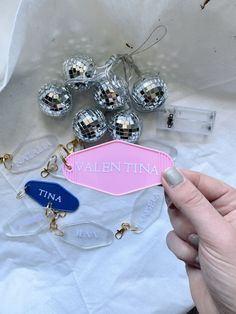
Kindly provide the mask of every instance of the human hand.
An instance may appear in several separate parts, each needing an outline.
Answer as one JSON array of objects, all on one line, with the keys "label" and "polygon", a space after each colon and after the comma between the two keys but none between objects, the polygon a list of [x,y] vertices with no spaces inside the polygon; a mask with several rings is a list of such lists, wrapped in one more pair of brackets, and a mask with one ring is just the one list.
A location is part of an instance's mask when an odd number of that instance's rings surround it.
[{"label": "human hand", "polygon": [[170,249],[177,257],[185,262],[187,271],[189,277],[190,287],[193,299],[200,314],[226,313],[229,314],[236,313],[236,189],[218,180],[200,173],[184,170],[179,171],[175,167],[167,169],[162,178],[162,183],[166,193],[170,200],[169,214],[174,230],[169,233],[167,237],[167,244]]}]

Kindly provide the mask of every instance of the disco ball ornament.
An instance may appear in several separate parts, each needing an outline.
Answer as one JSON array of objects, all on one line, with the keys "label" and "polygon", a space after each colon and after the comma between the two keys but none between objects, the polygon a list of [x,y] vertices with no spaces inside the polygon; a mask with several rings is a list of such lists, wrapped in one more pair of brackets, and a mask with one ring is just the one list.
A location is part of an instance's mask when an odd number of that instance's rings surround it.
[{"label": "disco ball ornament", "polygon": [[94,98],[97,103],[101,109],[108,111],[111,111],[124,108],[127,102],[127,89],[126,85],[124,81],[115,77],[109,77],[111,78],[103,77],[100,81],[96,83],[95,88]]},{"label": "disco ball ornament", "polygon": [[101,111],[97,109],[81,109],[75,116],[73,120],[73,129],[75,136],[81,140],[81,141],[89,143],[97,141],[104,135],[107,130],[107,126],[105,117]]},{"label": "disco ball ornament", "polygon": [[156,110],[164,104],[167,98],[167,87],[164,81],[157,76],[151,75],[146,75],[140,79],[134,84],[132,92],[132,97],[134,101],[135,106],[138,111],[147,112],[155,111]]},{"label": "disco ball ornament", "polygon": [[[95,77],[96,71],[96,67],[95,63],[92,58],[91,58],[87,56],[79,56],[75,57],[72,57],[66,60],[63,64],[63,70],[66,83],[70,88],[82,91],[88,89],[91,85],[91,79]],[[75,80],[78,79],[78,82],[74,82],[73,80]]]},{"label": "disco ball ornament", "polygon": [[138,141],[141,135],[142,129],[142,123],[140,119],[134,112],[128,111],[121,111],[113,116],[109,122],[108,127],[109,133],[110,131],[111,137],[115,140],[123,140],[132,143],[134,143]]},{"label": "disco ball ornament", "polygon": [[40,110],[45,114],[52,117],[58,118],[62,117],[70,111],[72,107],[72,98],[70,92],[64,85],[57,83],[48,83],[41,87],[38,93],[38,99]]}]

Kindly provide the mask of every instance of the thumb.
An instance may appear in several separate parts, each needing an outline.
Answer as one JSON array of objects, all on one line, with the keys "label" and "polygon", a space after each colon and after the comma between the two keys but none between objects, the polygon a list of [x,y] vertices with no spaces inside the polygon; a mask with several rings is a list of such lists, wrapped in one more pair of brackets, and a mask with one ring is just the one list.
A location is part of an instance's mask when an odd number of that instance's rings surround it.
[{"label": "thumb", "polygon": [[228,226],[226,222],[223,218],[215,209],[200,191],[178,170],[174,167],[173,167],[166,170],[163,174],[162,179],[162,183],[165,191],[171,200],[174,205],[186,216],[192,224],[197,232],[200,238],[207,240],[216,240],[219,236],[219,231],[226,231]]}]

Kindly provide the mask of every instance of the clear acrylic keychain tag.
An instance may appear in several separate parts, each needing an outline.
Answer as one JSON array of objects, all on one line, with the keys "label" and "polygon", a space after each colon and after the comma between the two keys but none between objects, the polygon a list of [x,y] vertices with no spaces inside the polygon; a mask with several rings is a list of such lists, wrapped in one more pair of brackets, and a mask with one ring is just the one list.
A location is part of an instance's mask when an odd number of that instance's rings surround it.
[{"label": "clear acrylic keychain tag", "polygon": [[161,213],[164,203],[165,198],[164,193],[164,188],[160,186],[156,187],[144,190],[139,196],[135,202],[133,210],[131,214],[130,223],[125,222],[121,224],[121,227],[117,231],[115,235],[116,239],[121,239],[126,231],[132,231],[136,233],[142,233],[154,223],[159,217]]},{"label": "clear acrylic keychain tag", "polygon": [[32,209],[32,211],[23,211],[19,212],[11,217],[3,226],[3,232],[9,237],[26,237],[36,235],[49,230],[55,234],[60,240],[69,244],[85,250],[97,248],[106,246],[111,245],[114,239],[114,235],[112,231],[101,226],[93,222],[82,222],[74,224],[58,226],[57,224],[57,220],[66,216],[58,216],[55,222],[55,215],[59,215],[53,209],[48,207],[49,208],[45,208],[45,212],[41,211],[37,209]]},{"label": "clear acrylic keychain tag", "polygon": [[30,236],[41,233],[43,231],[47,229],[48,229],[48,222],[44,213],[35,208],[30,211],[21,211],[17,213],[8,219],[8,220],[3,226],[3,232],[9,237],[23,237]]},{"label": "clear acrylic keychain tag", "polygon": [[93,222],[83,222],[67,225],[58,225],[58,219],[65,218],[68,213],[72,213],[78,209],[79,205],[79,201],[69,192],[57,183],[52,183],[40,181],[28,181],[25,186],[25,191],[17,193],[20,198],[25,194],[29,196],[42,206],[43,206],[43,210],[36,209],[24,211],[21,211],[14,215],[4,224],[3,229],[4,233],[9,237],[24,237],[36,235],[49,230],[61,240],[67,243],[82,249],[91,249],[110,245],[113,242],[114,236],[113,232]]},{"label": "clear acrylic keychain tag", "polygon": [[92,249],[106,246],[111,245],[114,239],[114,235],[112,231],[97,224],[93,222],[82,222],[77,224],[65,226],[62,226],[61,229],[65,235],[62,237],[60,237],[60,240],[73,245],[79,248],[84,249]]},{"label": "clear acrylic keychain tag", "polygon": [[15,174],[21,173],[33,170],[41,167],[53,152],[58,143],[57,138],[52,135],[48,135],[43,137],[27,141],[20,144],[12,154],[5,154],[0,157],[0,163],[2,163],[6,169]]}]

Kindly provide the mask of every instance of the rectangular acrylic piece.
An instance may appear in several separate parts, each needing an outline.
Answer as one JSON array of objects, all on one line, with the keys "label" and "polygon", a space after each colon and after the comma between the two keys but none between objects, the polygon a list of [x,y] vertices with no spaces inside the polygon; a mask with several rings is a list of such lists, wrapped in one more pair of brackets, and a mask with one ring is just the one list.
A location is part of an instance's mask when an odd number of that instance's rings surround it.
[{"label": "rectangular acrylic piece", "polygon": [[216,112],[214,111],[202,109],[194,108],[190,108],[179,106],[171,106],[169,107],[165,107],[157,111],[157,128],[160,129],[176,131],[187,133],[197,133],[207,135],[211,133],[213,129],[215,120]]}]

